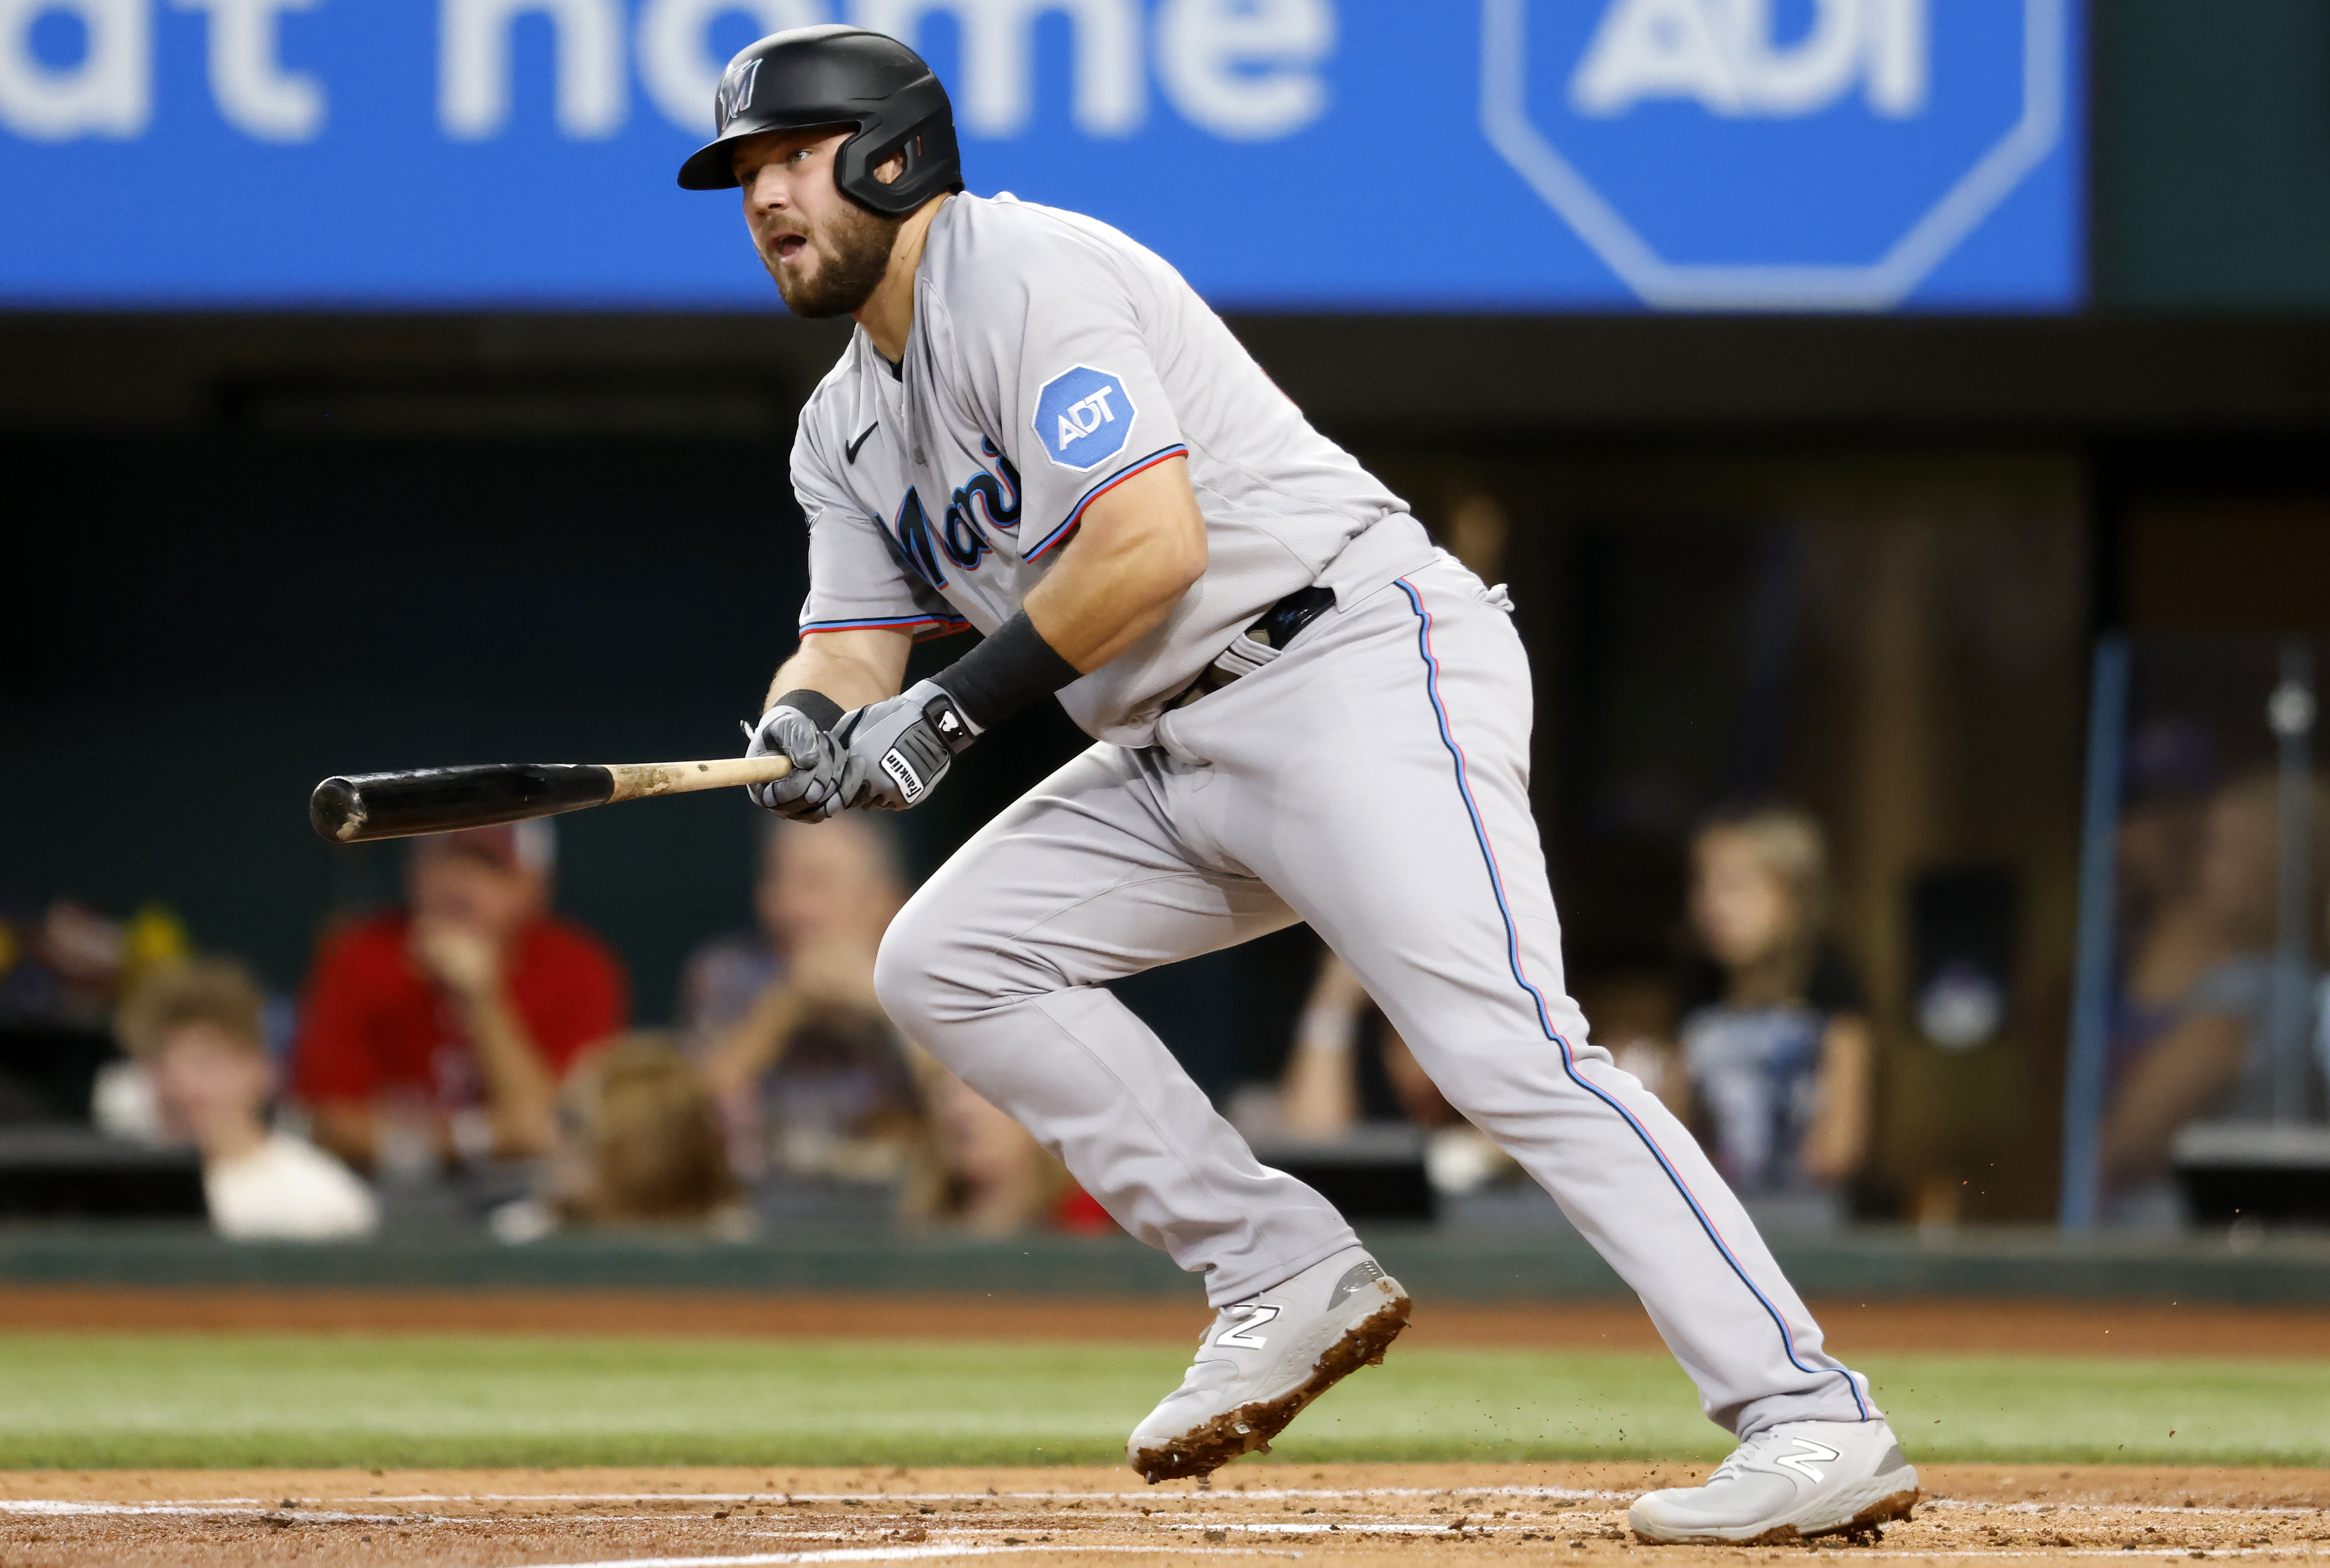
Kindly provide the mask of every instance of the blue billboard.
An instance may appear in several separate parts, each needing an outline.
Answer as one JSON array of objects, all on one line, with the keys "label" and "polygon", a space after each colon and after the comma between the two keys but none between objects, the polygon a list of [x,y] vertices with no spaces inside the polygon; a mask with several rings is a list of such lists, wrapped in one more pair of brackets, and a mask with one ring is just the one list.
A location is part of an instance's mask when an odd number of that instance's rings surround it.
[{"label": "blue billboard", "polygon": [[819,21],[849,21],[904,37],[929,57],[955,99],[970,186],[1093,213],[1160,250],[1219,307],[1338,310],[2065,310],[2083,297],[2082,18],[2078,0],[0,0],[0,307],[778,307],[730,196],[677,190],[677,165],[704,137],[725,57],[762,33]]}]

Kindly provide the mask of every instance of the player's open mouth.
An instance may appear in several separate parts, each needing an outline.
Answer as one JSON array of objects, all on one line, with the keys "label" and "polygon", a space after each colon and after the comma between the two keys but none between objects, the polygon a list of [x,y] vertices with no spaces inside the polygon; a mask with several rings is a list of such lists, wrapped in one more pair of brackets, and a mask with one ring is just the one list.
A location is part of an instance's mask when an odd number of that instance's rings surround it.
[{"label": "player's open mouth", "polygon": [[778,260],[787,262],[793,260],[807,246],[806,236],[788,233],[779,238],[775,243],[774,251]]}]

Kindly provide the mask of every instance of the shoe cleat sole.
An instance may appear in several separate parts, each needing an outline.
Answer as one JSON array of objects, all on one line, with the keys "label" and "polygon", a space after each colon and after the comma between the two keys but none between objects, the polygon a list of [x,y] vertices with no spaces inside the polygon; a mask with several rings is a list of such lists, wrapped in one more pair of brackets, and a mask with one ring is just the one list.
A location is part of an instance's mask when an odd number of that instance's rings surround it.
[{"label": "shoe cleat sole", "polygon": [[1140,1451],[1132,1467],[1150,1482],[1205,1476],[1248,1452],[1268,1450],[1269,1442],[1324,1392],[1363,1365],[1380,1365],[1387,1349],[1407,1326],[1412,1308],[1410,1299],[1403,1295],[1386,1304],[1349,1331],[1315,1361],[1311,1375],[1298,1387],[1277,1398],[1250,1403],[1217,1416],[1163,1448]]},{"label": "shoe cleat sole", "polygon": [[1778,1545],[1840,1535],[1852,1538],[1857,1544],[1873,1544],[1883,1524],[1909,1520],[1922,1495],[1921,1488],[1913,1485],[1906,1489],[1890,1492],[1858,1507],[1851,1516],[1839,1523],[1806,1527],[1788,1523],[1751,1535],[1708,1531],[1656,1535],[1638,1528],[1634,1531],[1636,1539],[1646,1544],[1723,1544],[1738,1546]]}]

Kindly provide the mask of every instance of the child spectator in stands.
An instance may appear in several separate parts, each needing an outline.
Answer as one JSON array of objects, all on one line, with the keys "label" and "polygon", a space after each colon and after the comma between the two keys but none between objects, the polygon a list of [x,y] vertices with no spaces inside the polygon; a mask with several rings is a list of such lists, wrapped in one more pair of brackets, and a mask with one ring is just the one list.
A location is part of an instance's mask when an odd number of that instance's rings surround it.
[{"label": "child spectator in stands", "polygon": [[718,1107],[700,1073],[664,1034],[642,1034],[621,1037],[578,1072],[589,1179],[574,1204],[577,1216],[599,1223],[656,1222],[702,1223],[712,1221],[738,1202],[739,1190],[727,1161]]},{"label": "child spectator in stands", "polygon": [[408,862],[410,907],[365,921],[329,939],[319,954],[304,999],[293,1082],[297,1094],[313,1111],[317,1140],[361,1168],[419,1161],[535,1157],[554,1143],[557,1083],[584,1049],[620,1032],[626,1020],[625,980],[617,959],[592,933],[548,912],[554,839],[547,821],[533,821],[414,839]]},{"label": "child spectator in stands", "polygon": [[130,995],[117,1021],[120,1037],[148,1072],[164,1133],[192,1142],[201,1154],[209,1215],[215,1229],[228,1239],[327,1240],[364,1236],[377,1227],[377,1210],[370,1191],[340,1163],[304,1140],[270,1127],[265,1112],[275,1090],[275,1075],[263,1035],[263,996],[240,967],[223,959],[208,959],[159,968]]},{"label": "child spectator in stands", "polygon": [[752,1220],[728,1162],[719,1110],[701,1074],[664,1033],[641,1032],[618,1037],[577,1063],[561,1093],[560,1140],[547,1165],[542,1195],[496,1210],[489,1223],[494,1234],[509,1242],[530,1242],[563,1226],[657,1226],[702,1228],[732,1240],[750,1233]]},{"label": "child spectator in stands", "polygon": [[1699,947],[1684,987],[1678,1071],[1665,1073],[1664,1096],[1684,1119],[1696,1124],[1719,1167],[1742,1197],[1800,1200],[1790,1206],[1790,1222],[1818,1226],[1840,1218],[1833,1194],[1866,1162],[1872,1108],[1873,1038],[1861,991],[1842,955],[1823,936],[1826,854],[1820,827],[1802,811],[1771,807],[1720,817],[1703,826],[1693,841],[1689,917]]},{"label": "child spectator in stands", "polygon": [[895,1181],[905,1176],[923,1131],[923,1105],[910,1055],[875,998],[872,976],[881,935],[905,896],[885,822],[854,812],[816,827],[774,821],[768,825],[754,902],[760,930],[751,937],[726,939],[698,951],[687,968],[681,1010],[685,1028],[729,1119],[734,1161],[748,1176],[772,1168],[798,1176]]}]

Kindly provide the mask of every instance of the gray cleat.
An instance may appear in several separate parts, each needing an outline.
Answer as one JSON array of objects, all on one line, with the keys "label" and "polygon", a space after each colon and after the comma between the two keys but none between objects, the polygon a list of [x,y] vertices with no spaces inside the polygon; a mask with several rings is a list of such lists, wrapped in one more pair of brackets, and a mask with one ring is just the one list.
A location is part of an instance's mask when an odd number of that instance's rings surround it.
[{"label": "gray cleat", "polygon": [[1632,1506],[1629,1522],[1639,1539],[1652,1544],[1773,1544],[1832,1534],[1873,1535],[1881,1522],[1908,1518],[1919,1497],[1919,1480],[1885,1421],[1857,1422],[1795,1422],[1769,1428],[1745,1441],[1700,1486],[1647,1493]]},{"label": "gray cleat", "polygon": [[1131,1466],[1151,1482],[1206,1474],[1246,1452],[1262,1449],[1321,1393],[1360,1365],[1376,1364],[1407,1323],[1411,1306],[1406,1292],[1359,1247],[1345,1249],[1271,1289],[1219,1309],[1183,1383],[1137,1427],[1127,1443]]}]

